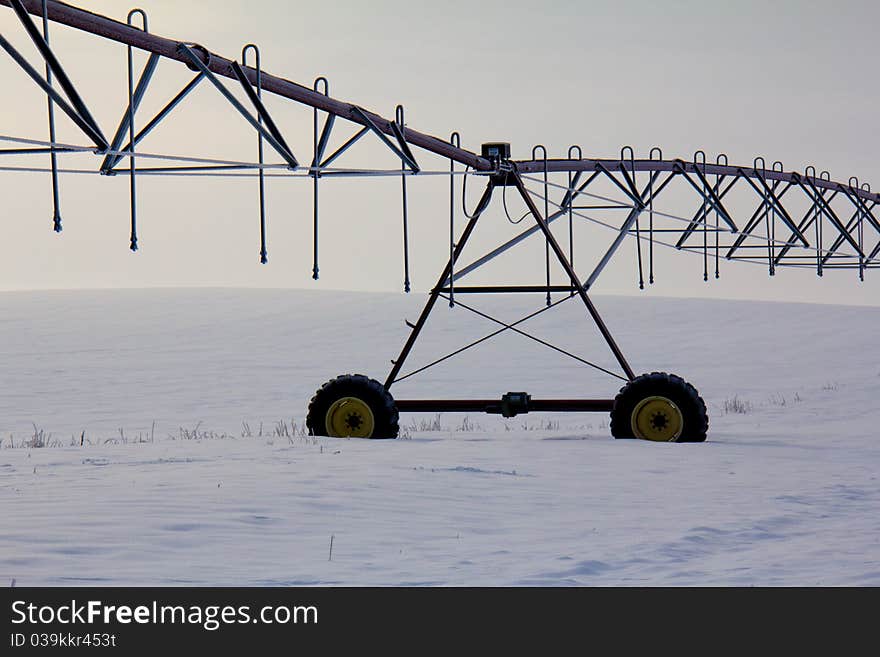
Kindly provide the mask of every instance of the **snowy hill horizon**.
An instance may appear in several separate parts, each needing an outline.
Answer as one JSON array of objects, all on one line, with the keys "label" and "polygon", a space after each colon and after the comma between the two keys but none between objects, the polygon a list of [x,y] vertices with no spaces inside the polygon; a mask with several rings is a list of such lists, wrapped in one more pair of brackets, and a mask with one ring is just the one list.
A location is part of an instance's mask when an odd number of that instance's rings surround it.
[{"label": "snowy hill horizon", "polygon": [[[383,380],[426,296],[305,290],[167,289],[0,292],[0,490],[7,500],[7,519],[0,543],[0,578],[24,585],[700,585],[880,585],[880,448],[877,437],[880,355],[874,338],[880,307],[694,299],[594,297],[637,372],[670,371],[696,385],[710,409],[709,441],[699,446],[612,440],[605,414],[529,414],[510,419],[475,414],[403,415],[397,442],[308,437],[303,426],[308,399],[323,382],[353,371]],[[613,398],[621,383],[514,335],[506,335],[391,389],[396,398],[497,397],[510,390],[527,390],[537,397]],[[615,361],[575,303],[526,324],[528,330],[613,370]],[[411,363],[414,368],[493,330],[492,324],[461,309],[443,310],[433,315]],[[515,302],[471,300],[481,308],[511,322],[541,305],[540,295]]]}]

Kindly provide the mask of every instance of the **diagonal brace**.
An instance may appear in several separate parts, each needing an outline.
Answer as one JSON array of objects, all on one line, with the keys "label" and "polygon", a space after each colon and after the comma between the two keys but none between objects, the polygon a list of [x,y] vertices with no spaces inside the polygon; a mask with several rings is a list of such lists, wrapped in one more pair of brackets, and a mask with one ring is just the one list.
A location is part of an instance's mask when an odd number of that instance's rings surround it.
[{"label": "diagonal brace", "polygon": [[[457,281],[471,273],[478,268],[512,248],[541,230],[539,226],[535,225],[525,230],[518,235],[496,248],[484,256],[455,272],[453,276],[453,281]],[[601,174],[596,170],[589,178],[576,189],[572,185],[559,209],[546,218],[548,224],[565,215],[576,198],[585,191],[588,186]]]},{"label": "diagonal brace", "polygon": [[[151,54],[135,89],[131,106],[127,107],[117,130],[110,144],[110,152],[105,157],[100,168],[101,172],[106,174],[123,158],[117,154],[129,128],[132,114],[139,108],[160,58],[157,54]],[[132,147],[128,146],[127,151]]]},{"label": "diagonal brace", "polygon": [[[186,85],[173,99],[169,101],[165,107],[139,131],[134,140],[134,146],[136,146],[164,120],[191,92],[201,81],[205,77],[200,71],[193,80]],[[122,160],[123,156],[118,153],[112,154],[111,167],[115,167]],[[120,150],[123,152],[130,152],[133,146],[130,141]]]},{"label": "diagonal brace", "polygon": [[10,4],[36,47],[57,79],[62,88],[67,95],[80,118],[90,127],[89,135],[100,149],[105,151],[108,147],[108,143],[96,122],[44,37],[37,29],[20,0],[10,0]]},{"label": "diagonal brace", "polygon": [[824,214],[840,233],[840,237],[844,240],[842,241],[838,240],[828,251],[823,260],[823,264],[828,260],[844,241],[849,242],[859,256],[864,256],[864,254],[859,246],[852,237],[848,230],[841,222],[837,214],[809,177],[805,179],[811,193],[806,187],[804,189],[815,203],[820,205]]},{"label": "diagonal brace", "polygon": [[[179,52],[189,58],[193,64],[218,90],[243,117],[255,128],[292,168],[298,168],[299,164],[282,139],[281,142],[248,111],[220,81],[195,52],[185,44],[181,43],[178,47]],[[256,95],[251,88],[251,94]]]},{"label": "diagonal brace", "polygon": [[[532,318],[536,313],[510,324],[500,320],[461,302],[457,301],[457,305],[482,318],[503,327],[486,338],[481,339],[478,343],[509,330],[528,339],[579,362],[616,378],[626,381],[626,379],[618,374],[561,348],[549,342],[516,327]],[[573,297],[566,297],[553,305],[557,305]],[[448,297],[441,295],[444,299]]]},{"label": "diagonal brace", "polygon": [[319,166],[327,147],[335,122],[336,114],[328,114],[316,148],[314,158],[311,164],[312,172],[315,177],[319,174],[316,170]]},{"label": "diagonal brace", "polygon": [[700,188],[691,178],[688,174],[684,162],[680,160],[676,160],[673,170],[680,174],[697,192],[705,198],[714,209],[718,211],[721,217],[730,228],[731,232],[737,232],[738,228],[732,218],[723,205],[714,190],[711,184],[708,183],[696,165],[694,165],[694,170],[703,183],[705,188]]},{"label": "diagonal brace", "polygon": [[414,173],[418,173],[420,169],[410,148],[401,130],[401,128],[395,121],[390,124],[395,137],[399,144],[401,150],[406,157]]},{"label": "diagonal brace", "polygon": [[363,127],[333,153],[320,163],[319,168],[324,169],[337,159],[356,143],[365,135],[370,131],[368,127]]},{"label": "diagonal brace", "polygon": [[107,150],[108,146],[107,141],[98,129],[83,118],[27,61],[0,33],[0,45],[32,79],[85,134],[92,140],[101,151]]},{"label": "diagonal brace", "polygon": [[[683,247],[685,243],[701,224],[708,221],[709,214],[712,212],[712,208],[708,207],[704,200],[699,210],[695,213],[688,226],[683,232],[675,247],[679,249]],[[720,202],[734,186],[740,178],[735,176],[723,190],[719,189],[715,190]],[[721,176],[718,182],[719,186],[725,180],[726,176]],[[716,230],[720,229],[720,224],[715,227]]]},{"label": "diagonal brace", "polygon": [[[821,209],[818,204],[813,203],[804,216],[799,226],[800,232],[805,232],[811,228],[815,223],[821,221],[822,214]],[[792,235],[776,256],[775,264],[779,265],[781,261],[795,245],[794,234]],[[836,190],[829,198],[830,202],[838,193]],[[821,249],[821,245],[817,243],[816,247],[817,251]]]},{"label": "diagonal brace", "polygon": [[[760,225],[761,221],[767,219],[770,212],[773,208],[767,195],[763,194],[752,184],[753,189],[762,196],[757,208],[746,225],[744,229],[740,232],[725,256],[728,260],[733,259],[734,253],[739,250],[748,238],[752,236],[752,232]],[[782,197],[792,188],[792,183],[788,183],[786,187],[776,196],[777,200],[781,201]],[[780,186],[781,181],[774,181],[772,193]]]},{"label": "diagonal brace", "polygon": [[[763,189],[763,194],[780,215],[783,221],[787,226],[798,238],[802,242],[803,246],[808,248],[810,245],[806,238],[798,229],[791,217],[774,192],[775,184],[773,189],[770,188],[763,176],[757,176]],[[747,180],[758,193],[762,193],[754,184],[751,179],[747,177]],[[789,189],[794,183],[789,181],[785,189]]]},{"label": "diagonal brace", "polygon": [[[370,131],[374,132],[385,145],[390,149],[416,174],[420,169],[414,160],[400,149],[393,143],[387,137],[361,108],[356,106],[352,106],[352,111]],[[391,121],[392,131],[395,123]]]},{"label": "diagonal brace", "polygon": [[281,154],[294,168],[298,167],[298,163],[292,153],[276,124],[259,96],[254,90],[252,86],[238,62],[233,62],[232,67],[233,71],[241,84],[244,90],[271,134],[284,150]]}]

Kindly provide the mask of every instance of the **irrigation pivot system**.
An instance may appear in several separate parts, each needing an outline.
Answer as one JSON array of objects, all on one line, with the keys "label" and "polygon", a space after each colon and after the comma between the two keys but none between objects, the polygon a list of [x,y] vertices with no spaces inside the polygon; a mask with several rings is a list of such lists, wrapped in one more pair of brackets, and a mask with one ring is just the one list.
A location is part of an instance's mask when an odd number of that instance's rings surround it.
[{"label": "irrigation pivot system", "polygon": [[[820,277],[831,270],[853,270],[861,280],[880,264],[880,224],[876,210],[880,196],[854,177],[843,184],[810,166],[803,172],[786,171],[782,163],[757,158],[748,166],[731,165],[723,154],[710,160],[700,151],[689,160],[666,159],[657,147],[641,159],[628,146],[612,159],[585,158],[580,147],[572,145],[564,159],[549,158],[545,147],[536,145],[529,160],[513,160],[509,143],[483,143],[479,154],[462,148],[458,133],[445,140],[408,128],[400,105],[391,119],[332,97],[325,77],[307,87],[263,71],[258,46],[246,45],[238,61],[225,58],[196,43],[171,40],[149,32],[146,13],[136,8],[121,22],[52,0],[1,0],[15,15],[41,57],[44,74],[0,34],[0,46],[48,98],[48,136],[0,135],[0,171],[28,171],[51,174],[54,231],[62,231],[60,176],[66,174],[128,175],[130,191],[131,250],[138,250],[137,181],[140,176],[252,176],[259,181],[260,260],[267,262],[265,187],[269,178],[305,178],[312,184],[313,278],[319,278],[319,189],[322,178],[395,176],[401,179],[404,289],[410,291],[407,180],[414,176],[441,176],[449,181],[449,242],[446,263],[406,341],[383,383],[361,375],[343,375],[318,389],[309,406],[307,424],[314,435],[373,438],[397,437],[399,412],[487,412],[510,417],[531,411],[611,413],[611,432],[615,437],[680,442],[704,442],[708,427],[707,408],[695,389],[678,376],[658,372],[637,376],[590,297],[590,290],[625,243],[633,246],[639,287],[655,283],[655,250],[668,248],[693,255],[705,280],[719,277],[723,263],[737,261],[763,265],[773,277],[779,268],[813,268]],[[506,332],[516,333],[624,383],[614,399],[546,399],[511,391],[495,399],[393,399],[392,386]],[[139,145],[200,85],[212,87],[258,133],[258,160],[232,161],[201,157],[141,152]],[[127,45],[128,101],[113,132],[99,125],[50,43],[52,22]],[[567,302],[581,304],[614,356],[617,369],[608,369],[525,331],[524,323]],[[408,359],[432,312],[441,301],[490,321],[496,330],[426,365],[405,371]],[[533,237],[545,243],[541,280],[531,285],[468,285],[467,276]],[[511,224],[523,222],[520,232],[474,260],[462,261],[465,248],[495,196]],[[291,144],[263,101],[266,93],[310,107],[314,127],[310,154],[299,144]],[[194,77],[154,116],[144,119],[137,112],[163,59],[190,68]],[[503,321],[477,308],[471,299],[483,295],[539,295],[541,307],[516,322]],[[400,163],[400,169],[338,168],[342,157],[362,139],[378,140]],[[591,245],[604,236],[608,245],[594,262],[575,264],[575,223],[593,227]],[[59,143],[56,138],[56,116],[61,112],[83,132],[84,144]],[[99,162],[94,168],[62,168],[60,160],[97,155]],[[467,180],[481,180],[485,188],[473,209],[467,209]],[[448,166],[433,172],[418,163],[425,152],[448,160]],[[16,166],[15,156],[46,157],[45,166]],[[136,75],[133,50],[149,53],[146,66]],[[331,150],[330,143],[342,129],[342,144]],[[523,210],[510,215],[513,202]],[[278,161],[267,163],[266,150]]]}]

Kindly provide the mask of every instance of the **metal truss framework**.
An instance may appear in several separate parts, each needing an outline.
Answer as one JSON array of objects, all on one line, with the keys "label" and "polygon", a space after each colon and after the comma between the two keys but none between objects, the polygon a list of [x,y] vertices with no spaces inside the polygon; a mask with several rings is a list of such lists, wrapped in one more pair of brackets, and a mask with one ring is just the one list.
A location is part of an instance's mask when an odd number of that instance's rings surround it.
[{"label": "metal truss framework", "polygon": [[[331,98],[326,77],[306,87],[263,71],[257,45],[244,46],[240,62],[224,58],[195,43],[173,41],[150,33],[145,12],[132,9],[125,24],[54,0],[0,0],[0,5],[10,6],[46,64],[44,76],[0,33],[1,46],[48,97],[49,141],[0,137],[19,146],[0,150],[0,155],[49,154],[54,206],[53,229],[62,231],[58,173],[87,171],[58,169],[59,155],[93,152],[103,157],[96,174],[130,176],[131,250],[138,250],[136,180],[139,175],[257,176],[259,180],[260,260],[267,263],[265,179],[274,176],[311,178],[313,189],[313,279],[319,277],[319,180],[324,177],[400,175],[402,196],[404,290],[410,292],[407,181],[408,176],[450,176],[449,259],[384,384],[387,388],[509,330],[626,382],[636,376],[588,294],[627,239],[635,241],[639,287],[655,283],[654,252],[657,245],[702,254],[704,280],[720,276],[721,260],[763,263],[773,276],[780,267],[814,268],[820,277],[826,270],[853,269],[863,281],[867,270],[880,267],[880,196],[853,177],[844,185],[810,167],[803,173],[788,171],[777,161],[768,169],[762,157],[747,166],[731,166],[723,154],[711,164],[700,150],[691,161],[665,160],[659,148],[652,149],[647,159],[637,159],[629,146],[615,159],[585,159],[579,146],[573,146],[565,159],[550,159],[544,146],[536,146],[530,160],[506,160],[481,156],[462,148],[457,132],[448,141],[407,128],[401,105],[390,120],[357,105]],[[258,134],[258,161],[236,162],[137,152],[140,143],[206,80]],[[112,139],[108,140],[49,44],[49,22],[55,22],[127,45],[128,101]],[[622,376],[523,331],[522,323],[573,298],[579,298],[613,354]],[[493,333],[405,375],[402,368],[439,299],[473,313],[499,326]],[[461,254],[497,188],[503,188],[507,215],[506,189],[515,190],[533,223],[529,228],[467,265],[459,266]],[[459,281],[535,234],[544,238],[546,279],[537,285],[462,285]],[[302,165],[263,101],[265,92],[292,100],[313,109],[313,140],[310,164]],[[136,115],[162,58],[184,63],[195,76],[152,117],[139,127]],[[546,306],[516,322],[503,322],[461,301],[461,295],[538,293],[545,296]],[[609,248],[583,279],[575,270],[574,219],[601,225],[615,233]],[[401,162],[400,171],[331,168],[352,146],[371,134]],[[456,239],[456,180],[471,176],[485,178],[488,184],[473,213],[463,210],[469,221]],[[402,411],[452,410],[502,412],[496,400],[420,400],[396,402]],[[611,400],[530,400],[530,410],[610,410]],[[85,134],[90,147],[56,142],[55,111],[56,106]],[[663,209],[657,199],[669,197],[673,182],[678,182],[677,200],[686,193],[693,200],[683,216]],[[448,172],[426,171],[419,166],[413,147],[449,159]],[[328,148],[339,119],[354,125],[355,132],[329,155]],[[567,252],[558,241],[551,227],[560,218],[568,218]],[[150,54],[142,72],[135,77],[133,49]],[[282,160],[280,164],[265,163],[265,144]],[[231,80],[248,101],[246,106],[221,79]],[[563,284],[552,281],[551,262],[562,270]],[[137,166],[142,159],[173,162],[162,166]],[[596,219],[597,212],[610,217],[625,211],[624,221]],[[736,218],[744,202],[749,209],[746,220]],[[38,170],[25,167],[0,167],[0,171]],[[42,34],[29,15],[42,18]],[[255,65],[247,66],[247,55],[253,52]]]}]

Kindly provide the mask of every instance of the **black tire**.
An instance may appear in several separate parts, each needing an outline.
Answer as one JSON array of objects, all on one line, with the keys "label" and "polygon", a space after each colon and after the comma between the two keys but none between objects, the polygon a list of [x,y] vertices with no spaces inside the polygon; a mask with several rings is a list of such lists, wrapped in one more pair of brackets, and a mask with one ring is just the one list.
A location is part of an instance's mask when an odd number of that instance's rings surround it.
[{"label": "black tire", "polygon": [[[634,414],[638,409],[640,413],[653,398],[674,404],[675,421],[681,424],[679,435],[668,440],[675,442],[703,442],[707,439],[708,423],[708,416],[705,403],[693,386],[680,377],[672,374],[656,372],[640,376],[625,385],[615,399],[611,417],[611,434],[618,439],[644,438],[649,440],[663,439],[663,426],[657,428],[660,439],[647,436],[637,436],[633,425],[635,421]],[[668,421],[659,412],[661,426]]]},{"label": "black tire", "polygon": [[381,383],[362,375],[347,374],[328,381],[316,392],[309,404],[306,423],[310,436],[331,436],[334,432],[327,427],[328,411],[341,400],[352,399],[367,406],[372,416],[373,428],[368,435],[358,436],[366,438],[397,438],[399,433],[399,417],[397,408],[393,398]]}]

